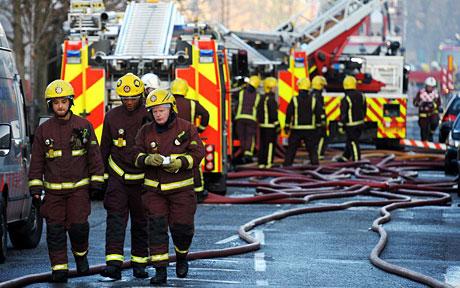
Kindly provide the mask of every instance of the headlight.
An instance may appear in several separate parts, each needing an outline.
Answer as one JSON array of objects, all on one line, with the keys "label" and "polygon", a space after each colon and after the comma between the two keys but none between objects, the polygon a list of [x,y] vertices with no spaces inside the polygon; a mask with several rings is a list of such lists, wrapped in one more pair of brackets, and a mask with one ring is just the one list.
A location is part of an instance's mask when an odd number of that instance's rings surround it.
[{"label": "headlight", "polygon": [[460,146],[460,141],[458,140],[453,139],[451,131],[448,136],[448,138],[447,142],[448,146],[451,146],[457,148]]}]

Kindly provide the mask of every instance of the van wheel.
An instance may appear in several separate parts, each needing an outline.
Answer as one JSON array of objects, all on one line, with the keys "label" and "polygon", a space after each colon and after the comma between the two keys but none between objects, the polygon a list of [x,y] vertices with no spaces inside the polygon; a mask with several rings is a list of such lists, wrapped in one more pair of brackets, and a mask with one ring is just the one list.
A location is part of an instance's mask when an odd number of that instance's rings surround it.
[{"label": "van wheel", "polygon": [[27,220],[12,224],[9,229],[9,233],[10,239],[12,243],[15,248],[23,249],[27,249],[34,248],[39,244],[41,237],[43,226],[43,220],[39,213],[39,209],[35,205],[31,205],[29,216]]},{"label": "van wheel", "polygon": [[224,196],[226,193],[226,175],[222,173],[204,173],[204,177],[205,189],[209,191],[210,192],[218,194]]},{"label": "van wheel", "polygon": [[6,207],[5,207],[2,199],[0,197],[0,263],[4,263],[6,258],[7,246],[7,232],[6,213]]}]

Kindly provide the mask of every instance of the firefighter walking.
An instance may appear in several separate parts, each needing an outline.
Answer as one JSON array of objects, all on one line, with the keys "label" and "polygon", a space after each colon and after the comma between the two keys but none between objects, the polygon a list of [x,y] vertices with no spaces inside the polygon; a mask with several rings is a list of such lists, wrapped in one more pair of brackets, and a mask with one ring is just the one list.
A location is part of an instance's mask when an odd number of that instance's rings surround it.
[{"label": "firefighter walking", "polygon": [[[190,122],[196,126],[198,133],[202,133],[208,125],[209,121],[209,114],[207,110],[197,101],[184,98],[187,94],[188,90],[188,85],[186,81],[182,79],[178,78],[171,83],[171,92],[175,98],[178,112],[178,117]],[[203,202],[207,195],[207,191],[205,191],[204,186],[203,173],[200,164],[194,170],[194,189],[199,203]],[[196,122],[198,119],[198,123]]]},{"label": "firefighter walking", "polygon": [[414,99],[414,106],[418,108],[419,118],[418,123],[420,127],[421,140],[433,142],[433,135],[436,130],[439,123],[439,108],[441,104],[441,100],[435,88],[437,84],[435,78],[429,76],[425,81],[425,87],[419,91]]},{"label": "firefighter walking", "polygon": [[188,263],[186,258],[194,235],[194,216],[196,209],[196,200],[193,188],[193,169],[197,167],[203,158],[205,153],[203,144],[194,125],[189,122],[177,117],[175,98],[168,90],[158,89],[150,93],[146,100],[146,106],[152,113],[154,121],[142,127],[136,137],[136,151],[134,159],[135,165],[145,170],[145,178],[144,182],[145,190],[142,199],[148,215],[149,229],[149,244],[150,260],[156,269],[156,275],[150,279],[150,283],[156,285],[165,284],[167,280],[167,268],[169,260],[168,251],[168,227],[171,234],[176,254],[176,275],[180,278],[186,277],[188,272]]},{"label": "firefighter walking", "polygon": [[284,129],[286,134],[290,134],[288,140],[288,146],[286,152],[284,164],[286,166],[292,166],[298,148],[303,140],[307,148],[309,154],[310,164],[315,165],[319,165],[318,156],[318,148],[319,135],[318,130],[319,122],[323,109],[321,105],[308,91],[311,85],[309,78],[302,78],[297,83],[299,94],[293,97],[288,105],[286,115],[286,120]]},{"label": "firefighter walking", "polygon": [[311,92],[312,96],[316,99],[316,101],[322,108],[321,116],[319,120],[319,126],[318,130],[319,134],[318,150],[319,160],[324,159],[325,152],[327,145],[326,141],[327,133],[327,126],[323,95],[322,95],[324,87],[327,85],[327,81],[325,77],[317,75],[312,80],[312,88]]},{"label": "firefighter walking", "polygon": [[151,117],[143,105],[141,98],[144,92],[144,83],[132,73],[128,73],[119,79],[115,89],[123,104],[109,111],[104,120],[101,144],[101,152],[104,162],[105,169],[108,173],[108,184],[104,202],[104,206],[107,211],[106,240],[106,266],[100,275],[117,280],[121,279],[121,267],[124,260],[124,245],[125,235],[128,218],[131,217],[131,261],[133,269],[133,276],[137,278],[147,278],[148,274],[145,270],[148,258],[148,244],[147,221],[143,208],[141,196],[142,186],[144,179],[144,174],[142,170],[134,166],[132,160],[133,156],[134,140],[137,132],[143,124],[150,122]]},{"label": "firefighter walking", "polygon": [[[47,222],[47,242],[52,271],[51,282],[67,282],[68,274],[67,243],[67,232],[70,239],[71,247],[75,260],[78,274],[88,274],[89,267],[87,258],[89,229],[88,217],[91,209],[90,192],[101,190],[104,180],[104,168],[97,140],[92,125],[86,120],[73,114],[70,109],[73,104],[74,91],[70,83],[62,80],[55,80],[47,86],[45,93],[48,109],[54,116],[36,129],[32,152],[32,156],[29,174],[29,185],[34,205],[41,205],[40,212]],[[46,192],[42,203],[40,197],[43,188]]]},{"label": "firefighter walking", "polygon": [[252,162],[256,139],[257,127],[257,107],[260,100],[260,95],[256,92],[260,84],[260,78],[255,75],[249,78],[247,87],[239,92],[237,108],[235,116],[235,127],[237,139],[240,141],[240,150],[238,154],[242,154],[242,163],[248,163]]},{"label": "firefighter walking", "polygon": [[339,133],[345,133],[346,137],[346,144],[344,152],[341,158],[337,159],[340,161],[346,161],[350,160],[355,161],[359,161],[361,157],[359,141],[364,124],[364,120],[366,115],[367,109],[366,98],[360,91],[356,90],[357,79],[352,76],[346,76],[343,81],[343,87],[345,91],[345,96],[341,99],[340,110]]},{"label": "firefighter walking", "polygon": [[260,141],[258,157],[258,168],[271,168],[273,165],[273,161],[275,154],[277,136],[280,131],[280,125],[278,119],[278,105],[275,98],[275,93],[277,86],[277,80],[273,77],[267,77],[264,81],[263,85],[265,94],[259,104],[257,114],[257,118],[259,123]]}]

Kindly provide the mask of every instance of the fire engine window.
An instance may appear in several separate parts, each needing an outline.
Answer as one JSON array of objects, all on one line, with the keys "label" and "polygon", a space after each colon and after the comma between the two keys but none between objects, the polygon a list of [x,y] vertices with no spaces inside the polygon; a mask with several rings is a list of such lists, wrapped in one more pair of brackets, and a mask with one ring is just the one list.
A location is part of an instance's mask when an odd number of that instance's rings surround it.
[{"label": "fire engine window", "polygon": [[398,104],[384,104],[383,116],[386,117],[400,117],[400,105]]},{"label": "fire engine window", "polygon": [[6,123],[11,125],[12,129],[12,138],[20,138],[20,129],[21,121],[19,117],[19,110],[21,106],[13,87],[13,80],[11,79],[0,78],[0,103],[3,103],[0,106],[0,123]]}]

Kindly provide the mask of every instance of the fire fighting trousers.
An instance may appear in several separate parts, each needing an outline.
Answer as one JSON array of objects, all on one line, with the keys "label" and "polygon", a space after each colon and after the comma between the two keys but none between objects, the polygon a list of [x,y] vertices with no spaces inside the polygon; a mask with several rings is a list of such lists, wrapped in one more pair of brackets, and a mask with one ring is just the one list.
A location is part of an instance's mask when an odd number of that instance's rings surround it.
[{"label": "fire fighting trousers", "polygon": [[168,227],[175,247],[176,257],[181,258],[185,258],[188,253],[194,234],[194,217],[196,210],[196,205],[195,192],[191,189],[170,194],[164,194],[160,192],[147,191],[143,194],[142,198],[148,217],[149,240],[150,260],[154,267],[166,267],[169,261],[168,252],[169,237],[168,236]]},{"label": "fire fighting trousers", "polygon": [[90,215],[91,205],[88,192],[87,187],[71,190],[47,191],[40,209],[41,216],[46,220],[47,228],[47,241],[48,249],[52,270],[68,270],[67,245],[67,232],[69,236],[73,254],[76,256],[85,256],[88,252],[88,245],[89,229],[88,216]]},{"label": "fire fighting trousers", "polygon": [[292,165],[298,148],[301,144],[302,139],[305,144],[309,155],[310,163],[313,165],[319,165],[318,154],[318,146],[319,136],[317,131],[312,129],[310,130],[296,130],[292,129],[288,141],[288,146],[286,151],[284,165],[286,166],[290,166]]},{"label": "fire fighting trousers", "polygon": [[439,122],[439,118],[437,114],[435,114],[430,116],[424,117],[419,117],[419,119],[418,123],[420,127],[421,140],[424,141],[428,141],[432,142],[433,140],[433,135],[435,132],[437,128]]},{"label": "fire fighting trousers", "polygon": [[260,168],[270,168],[272,167],[275,154],[276,144],[277,137],[276,128],[260,128],[260,142],[258,156],[258,164]]},{"label": "fire fighting trousers", "polygon": [[243,154],[243,156],[247,156],[252,157],[254,152],[255,143],[257,128],[257,123],[254,121],[246,119],[240,119],[235,121],[237,138],[240,142],[240,148]]},{"label": "fire fighting trousers", "polygon": [[141,195],[142,195],[142,184],[125,184],[119,177],[109,177],[107,190],[105,195],[104,206],[107,211],[106,246],[106,263],[117,266],[121,265],[124,259],[124,243],[127,223],[129,216],[131,219],[131,262],[141,265],[147,265],[148,255],[148,243],[147,220],[145,213]]},{"label": "fire fighting trousers", "polygon": [[318,129],[319,135],[318,150],[318,154],[322,157],[324,157],[327,146],[327,130],[326,126],[322,126]]},{"label": "fire fighting trousers", "polygon": [[361,159],[361,155],[360,151],[359,140],[363,127],[362,125],[358,125],[356,126],[345,126],[346,142],[345,149],[343,155],[343,157],[347,158],[348,160],[357,161]]}]

